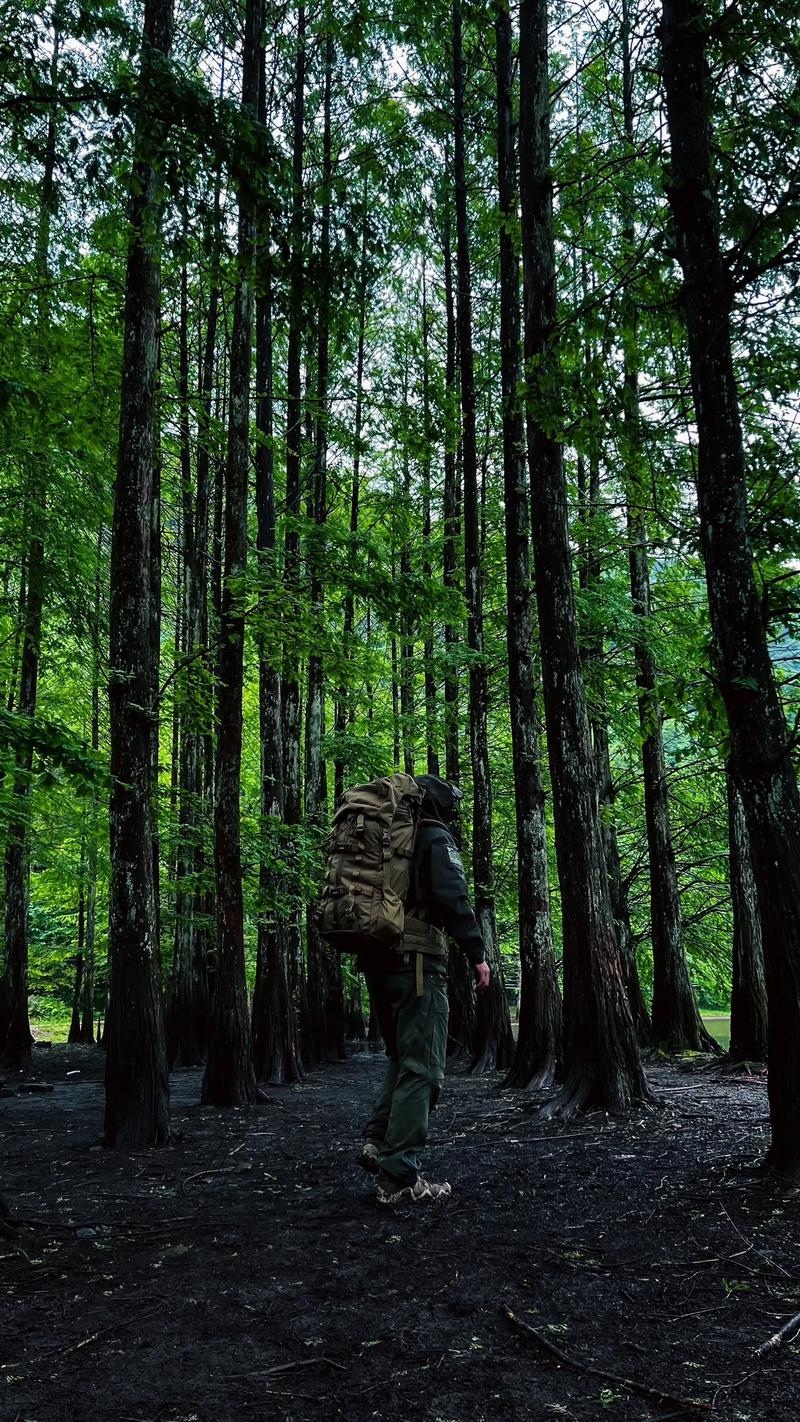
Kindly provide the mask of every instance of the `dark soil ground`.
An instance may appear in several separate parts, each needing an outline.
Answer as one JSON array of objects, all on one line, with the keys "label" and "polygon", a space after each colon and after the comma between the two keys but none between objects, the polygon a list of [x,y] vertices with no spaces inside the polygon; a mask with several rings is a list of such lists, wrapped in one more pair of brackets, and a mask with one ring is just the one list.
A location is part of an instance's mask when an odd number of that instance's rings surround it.
[{"label": "dark soil ground", "polygon": [[[562,1128],[538,1121],[525,1097],[496,1090],[496,1080],[450,1077],[437,1118],[429,1172],[454,1184],[453,1200],[428,1209],[380,1210],[370,1180],[352,1164],[354,1140],[382,1068],[382,1058],[365,1054],[316,1074],[250,1112],[198,1109],[199,1074],[179,1073],[173,1079],[174,1143],[160,1152],[109,1154],[96,1144],[102,1117],[102,1056],[91,1048],[39,1050],[36,1071],[53,1093],[0,1098],[0,1182],[17,1215],[32,1221],[22,1240],[0,1242],[0,1418],[8,1422],[242,1422],[246,1419],[453,1422],[524,1418],[634,1422],[708,1416],[745,1422],[800,1419],[798,1351],[790,1342],[758,1361],[754,1350],[800,1309],[798,1202],[745,1171],[765,1148],[767,1111],[764,1080],[688,1073],[673,1065],[651,1071],[665,1109],[621,1119],[595,1115]],[[566,1356],[561,1363],[506,1317],[506,1307]],[[591,1367],[667,1395],[662,1402],[587,1370]]]}]

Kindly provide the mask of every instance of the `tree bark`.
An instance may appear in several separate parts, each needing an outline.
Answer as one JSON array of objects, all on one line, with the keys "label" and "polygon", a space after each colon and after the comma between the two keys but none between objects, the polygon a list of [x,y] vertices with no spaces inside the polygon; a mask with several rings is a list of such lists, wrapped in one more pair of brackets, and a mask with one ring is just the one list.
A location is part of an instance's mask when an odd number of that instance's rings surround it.
[{"label": "tree bark", "polygon": [[517,180],[514,145],[512,27],[509,5],[500,3],[495,16],[497,86],[500,298],[500,345],[503,412],[503,441],[509,694],[515,799],[521,983],[518,1035],[511,1068],[504,1084],[525,1088],[552,1084],[560,1045],[561,1005],[556,973],[550,912],[544,788],[541,777],[530,559],[530,523],[524,418],[520,395],[520,273],[515,238],[518,216]]},{"label": "tree bark", "polygon": [[[245,961],[240,815],[244,654],[244,615],[247,539],[250,391],[256,239],[256,204],[253,174],[244,177],[239,189],[238,266],[230,357],[230,400],[225,499],[225,576],[222,605],[214,841],[217,900],[217,968],[211,1014],[212,1033],[202,1087],[202,1103],[223,1106],[251,1105],[257,1096],[252,1056]],[[264,0],[247,0],[244,40],[241,111],[256,124],[259,116],[260,55],[264,24]]]},{"label": "tree bark", "polygon": [[[28,1010],[30,809],[33,760],[32,743],[22,747],[16,757],[5,861],[5,968],[0,1000],[0,1064],[17,1071],[30,1068],[32,1041]],[[40,647],[44,599],[47,478],[43,455],[33,455],[28,502],[30,526],[24,604],[18,713],[33,722],[36,714]],[[50,365],[50,253],[52,220],[57,204],[55,177],[57,134],[57,110],[52,106],[48,119],[36,236],[35,261],[38,286],[36,319],[37,357],[41,373],[46,376]],[[50,79],[53,92],[57,91],[61,38],[59,27],[54,24]]]},{"label": "tree bark", "polygon": [[[432,526],[431,519],[431,464],[433,441],[431,413],[429,338],[430,317],[428,306],[425,262],[423,257],[422,288],[422,367],[423,443],[422,461],[423,555],[423,577],[428,584],[434,577],[430,549]],[[437,708],[437,687],[434,666],[434,626],[429,623],[424,643],[425,722],[426,726],[426,773],[439,777],[440,773],[440,761],[438,749]]]},{"label": "tree bark", "polygon": [[546,0],[522,0],[520,30],[522,244],[524,267],[527,442],[533,493],[533,538],[549,757],[553,789],[557,855],[563,902],[564,970],[564,1059],[562,1088],[550,1103],[549,1111],[568,1115],[583,1107],[622,1109],[649,1097],[621,971],[600,839],[589,727],[579,652],[568,526],[566,489],[561,448],[545,427],[544,410],[552,407],[552,388],[558,384],[555,269],[550,160],[547,26]]},{"label": "tree bark", "polygon": [[733,916],[732,993],[728,1057],[731,1062],[766,1061],[768,1042],[768,1012],[760,916],[746,821],[741,797],[729,772],[727,776],[730,882]]},{"label": "tree bark", "polygon": [[[329,27],[325,41],[325,71],[323,101],[322,205],[320,226],[318,327],[313,515],[317,530],[323,530],[327,517],[328,404],[331,285],[331,188],[332,168],[331,99],[334,59],[334,34]],[[319,1061],[345,1059],[343,984],[340,959],[319,936],[313,904],[308,906],[306,921],[308,965],[308,992],[305,1043],[308,1057]],[[327,780],[324,753],[325,721],[325,696],[324,669],[321,656],[314,652],[309,662],[306,726],[306,769],[305,802],[306,822],[322,848],[327,817]],[[311,558],[311,609],[316,625],[322,628],[324,604],[324,580],[321,562],[321,539]],[[331,26],[330,12],[324,22]]]},{"label": "tree bark", "polygon": [[792,745],[774,678],[754,575],[748,523],[745,451],[731,345],[731,283],[721,252],[718,209],[712,169],[703,11],[694,0],[664,0],[662,25],[663,67],[672,167],[669,195],[684,281],[683,294],[698,441],[697,485],[701,532],[718,684],[726,709],[731,745],[730,768],[743,801],[760,912],[769,1010],[768,1083],[772,1140],[766,1163],[779,1173],[800,1177],[800,791],[791,755]]},{"label": "tree bark", "polygon": [[[271,662],[262,632],[259,647],[259,712],[262,833],[260,837],[258,945],[252,1016],[252,1036],[255,1079],[273,1085],[291,1084],[302,1076],[295,1008],[289,988],[286,946],[281,917],[272,906],[286,888],[265,850],[267,824],[274,830],[283,821],[283,751],[280,671]],[[276,540],[276,511],[274,465],[274,446],[272,266],[269,229],[260,233],[261,288],[256,303],[256,421],[259,438],[255,453],[257,540],[262,595],[279,578],[275,562]],[[268,122],[263,53],[260,98],[261,123]]]},{"label": "tree bark", "polygon": [[[95,978],[95,957],[97,909],[98,839],[99,823],[97,793],[93,788],[91,800],[87,872],[86,931],[84,960],[83,992],[81,1010],[81,1041],[92,1045],[95,1040],[94,1013]],[[101,596],[101,563],[103,550],[104,530],[101,525],[97,538],[93,618],[92,625],[94,644],[91,703],[91,746],[96,755],[99,749],[100,709],[100,677],[99,658],[101,635],[100,618]]]},{"label": "tree bark", "polygon": [[[443,544],[443,582],[446,589],[458,590],[461,534],[461,504],[459,482],[458,453],[460,446],[460,423],[458,415],[457,336],[453,276],[451,220],[449,197],[450,175],[446,143],[444,181],[447,198],[445,202],[443,244],[446,321],[444,485],[443,502],[444,539]],[[459,676],[452,659],[461,633],[450,622],[445,627],[445,647],[448,654],[448,669],[444,679],[445,722],[444,727],[445,751],[445,772],[447,780],[458,785],[460,778],[459,714]]]},{"label": "tree bark", "polygon": [[[446,320],[445,404],[446,408],[443,508],[444,535],[443,546],[443,581],[446,588],[456,591],[460,589],[459,567],[461,559],[461,502],[459,469],[460,431],[457,342],[451,232],[449,144],[445,139],[445,168],[443,179],[445,188],[443,248]],[[448,1056],[472,1058],[476,1031],[476,998],[470,965],[464,954],[451,952],[448,961],[448,993],[450,1008],[448,1030]],[[461,637],[460,629],[448,621],[444,629],[447,669],[444,679],[444,719],[445,775],[448,781],[457,785],[460,780],[459,708],[460,696],[459,675],[455,660]]]},{"label": "tree bark", "polygon": [[180,726],[178,777],[178,843],[176,863],[176,916],[172,981],[167,1023],[168,1054],[171,1067],[195,1067],[205,1058],[204,1034],[197,1010],[195,921],[197,844],[202,786],[201,755],[202,663],[195,659],[202,644],[202,567],[205,557],[205,531],[208,515],[208,460],[201,458],[198,445],[196,488],[192,488],[190,410],[189,400],[190,380],[188,330],[188,294],[187,255],[184,251],[181,278],[179,371],[182,531],[184,574],[184,632],[181,656],[187,660],[179,679]]},{"label": "tree bark", "polygon": [[[298,524],[301,512],[302,414],[303,410],[301,370],[304,316],[303,207],[303,165],[305,120],[306,22],[305,0],[298,0],[293,112],[292,198],[290,228],[286,443],[286,505],[287,523],[284,548],[284,577],[288,606],[298,608],[300,595],[300,544]],[[294,647],[287,644],[284,650],[282,682],[284,821],[290,827],[299,825],[302,814],[301,756],[301,714],[298,658]],[[298,1008],[302,1029],[305,972],[299,907],[293,904],[287,915],[286,934],[290,987]],[[288,846],[293,857],[291,894],[297,892],[296,846]]]},{"label": "tree bark", "polygon": [[170,52],[173,26],[172,0],[146,0],[140,82],[141,103],[134,142],[126,287],[119,446],[111,551],[110,654],[111,803],[109,812],[111,865],[109,928],[109,998],[105,1034],[107,1047],[105,1125],[105,1145],[128,1150],[167,1143],[169,1137],[169,1090],[159,972],[156,901],[153,870],[152,775],[153,726],[150,563],[157,440],[156,388],[160,321],[160,241],[163,201],[156,161],[166,142],[166,124],[156,108],[163,66]]},{"label": "tree bark", "polygon": [[[355,539],[358,532],[359,518],[363,415],[363,399],[368,278],[367,255],[368,225],[368,178],[364,178],[358,309],[359,315],[356,367],[356,393],[354,427],[354,440],[349,529],[351,536],[353,557],[355,554]],[[342,684],[337,691],[335,725],[338,746],[334,774],[334,804],[338,805],[345,788],[345,776],[348,760],[343,751],[342,744],[348,722],[352,720],[351,698],[349,686]],[[345,594],[343,620],[343,657],[346,665],[351,659],[355,616],[355,599],[352,589],[348,587]]]},{"label": "tree bark", "polygon": [[470,747],[473,785],[472,858],[475,908],[492,977],[489,988],[478,998],[475,1043],[471,1071],[482,1072],[510,1066],[514,1048],[496,926],[492,853],[492,797],[488,743],[488,683],[485,659],[474,366],[472,339],[471,280],[465,159],[464,106],[465,74],[463,57],[461,4],[456,0],[452,9],[454,110],[454,165],[457,249],[457,317],[460,357],[464,498],[465,575],[469,649],[474,655],[469,674]]}]

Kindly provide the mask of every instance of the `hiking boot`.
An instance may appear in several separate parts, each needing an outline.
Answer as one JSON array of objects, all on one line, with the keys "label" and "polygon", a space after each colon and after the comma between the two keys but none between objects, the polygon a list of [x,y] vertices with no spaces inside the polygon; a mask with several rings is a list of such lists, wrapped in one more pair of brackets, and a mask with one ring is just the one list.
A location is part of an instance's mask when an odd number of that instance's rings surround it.
[{"label": "hiking boot", "polygon": [[383,1174],[378,1182],[377,1201],[380,1205],[391,1206],[408,1203],[413,1204],[427,1204],[450,1198],[452,1192],[449,1182],[434,1183],[419,1175],[414,1183],[404,1186]]},{"label": "hiking boot", "polygon": [[375,1142],[367,1141],[362,1144],[359,1155],[357,1157],[357,1162],[364,1170],[373,1175],[378,1175],[379,1171],[379,1162],[380,1148]]}]

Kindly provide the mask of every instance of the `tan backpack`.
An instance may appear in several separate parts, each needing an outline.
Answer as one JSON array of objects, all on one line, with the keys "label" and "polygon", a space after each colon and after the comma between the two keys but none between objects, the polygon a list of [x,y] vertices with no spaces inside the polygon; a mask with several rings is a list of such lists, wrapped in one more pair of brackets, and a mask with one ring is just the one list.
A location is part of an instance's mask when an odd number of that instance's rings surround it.
[{"label": "tan backpack", "polygon": [[405,928],[404,902],[409,888],[410,868],[424,793],[411,775],[396,773],[345,792],[335,813],[326,864],[326,880],[316,918],[322,939],[341,952],[354,952],[369,948],[393,948],[399,944]]}]

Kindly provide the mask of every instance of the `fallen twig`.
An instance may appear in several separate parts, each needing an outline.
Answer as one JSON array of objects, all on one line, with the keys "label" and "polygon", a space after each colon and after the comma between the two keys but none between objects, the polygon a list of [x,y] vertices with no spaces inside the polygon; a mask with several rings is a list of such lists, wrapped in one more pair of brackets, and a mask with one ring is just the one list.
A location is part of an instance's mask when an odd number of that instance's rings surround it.
[{"label": "fallen twig", "polygon": [[504,1311],[509,1321],[519,1330],[532,1336],[545,1351],[567,1366],[629,1391],[662,1403],[672,1404],[684,1410],[712,1411],[711,1404],[695,1399],[685,1399],[665,1391],[653,1388],[581,1361],[559,1349],[531,1325],[518,1318],[506,1304]]},{"label": "fallen twig", "polygon": [[296,1369],[321,1364],[326,1364],[338,1370],[346,1372],[348,1368],[325,1355],[321,1355],[305,1359],[297,1360],[244,1374],[237,1374],[229,1375],[229,1380],[250,1380],[280,1375]]},{"label": "fallen twig", "polygon": [[800,1312],[795,1315],[780,1329],[755,1350],[755,1357],[761,1357],[778,1348],[793,1335],[800,1327]]},{"label": "fallen twig", "polygon": [[50,1363],[66,1357],[91,1345],[104,1336],[118,1331],[133,1324],[138,1323],[155,1313],[165,1303],[170,1302],[173,1296],[160,1299],[156,1305],[127,1319],[122,1319],[104,1327],[72,1344],[48,1350],[32,1360],[21,1360],[15,1363],[0,1365],[0,1372],[7,1371],[29,1370],[46,1361]]},{"label": "fallen twig", "polygon": [[263,1376],[273,1376],[298,1368],[324,1363],[343,1372],[347,1371],[346,1367],[324,1355],[319,1355],[308,1359],[298,1360],[274,1366],[256,1375]]}]

